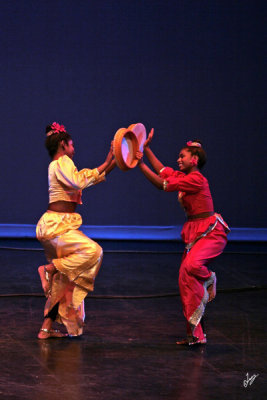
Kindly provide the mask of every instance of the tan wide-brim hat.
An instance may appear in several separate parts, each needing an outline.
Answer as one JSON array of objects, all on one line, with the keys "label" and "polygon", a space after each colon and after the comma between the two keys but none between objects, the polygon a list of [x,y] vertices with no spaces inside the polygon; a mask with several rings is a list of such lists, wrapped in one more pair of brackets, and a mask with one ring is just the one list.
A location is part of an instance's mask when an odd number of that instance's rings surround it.
[{"label": "tan wide-brim hat", "polygon": [[130,130],[134,133],[137,138],[139,144],[139,148],[142,153],[143,151],[143,146],[147,136],[146,134],[146,130],[145,126],[141,123],[136,123],[131,125],[127,128]]},{"label": "tan wide-brim hat", "polygon": [[136,166],[138,162],[136,158],[136,153],[139,149],[139,143],[137,138],[133,131],[128,128],[121,128],[115,133],[113,145],[114,151],[114,155],[116,163],[121,170],[126,171]]}]

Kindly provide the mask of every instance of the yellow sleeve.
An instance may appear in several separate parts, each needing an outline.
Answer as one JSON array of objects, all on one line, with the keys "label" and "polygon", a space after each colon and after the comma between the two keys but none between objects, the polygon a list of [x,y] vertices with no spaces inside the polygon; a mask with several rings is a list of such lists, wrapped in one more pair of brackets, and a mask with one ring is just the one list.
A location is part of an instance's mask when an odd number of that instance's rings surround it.
[{"label": "yellow sleeve", "polygon": [[66,155],[65,155],[57,160],[57,165],[55,169],[55,173],[58,180],[64,184],[65,186],[73,188],[77,190],[81,189],[82,190],[88,187],[96,184],[104,180],[105,180],[105,173],[99,174],[97,168],[91,169],[83,169],[78,171],[75,165],[71,159]]}]

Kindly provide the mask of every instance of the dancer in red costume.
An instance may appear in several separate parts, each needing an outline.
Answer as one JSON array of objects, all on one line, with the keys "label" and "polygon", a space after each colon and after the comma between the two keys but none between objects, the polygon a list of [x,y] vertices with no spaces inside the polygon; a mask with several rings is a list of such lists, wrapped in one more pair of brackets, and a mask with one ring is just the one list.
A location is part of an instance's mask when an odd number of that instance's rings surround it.
[{"label": "dancer in red costume", "polygon": [[158,188],[169,192],[178,191],[178,199],[184,209],[187,216],[187,220],[183,227],[181,235],[185,245],[185,250],[183,255],[179,273],[179,287],[183,310],[187,323],[187,338],[176,343],[189,345],[198,344],[205,344],[207,340],[202,321],[206,305],[209,301],[213,300],[216,294],[216,277],[215,272],[210,271],[207,266],[209,262],[222,253],[227,242],[227,235],[229,228],[220,215],[214,212],[213,203],[207,179],[200,173],[200,169],[205,165],[206,155],[199,140],[189,141],[180,152],[177,160],[180,171],[176,171],[162,164],[149,147],[154,131],[152,129],[144,145],[144,152],[156,174],[143,162],[143,153],[137,152],[136,156],[139,160],[139,167],[148,180]]}]

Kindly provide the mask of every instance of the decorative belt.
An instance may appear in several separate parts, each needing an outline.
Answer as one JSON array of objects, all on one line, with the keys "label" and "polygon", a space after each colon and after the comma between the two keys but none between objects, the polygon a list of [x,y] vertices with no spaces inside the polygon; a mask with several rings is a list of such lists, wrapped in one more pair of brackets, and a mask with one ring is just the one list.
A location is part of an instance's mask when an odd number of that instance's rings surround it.
[{"label": "decorative belt", "polygon": [[187,220],[193,220],[202,218],[206,218],[214,215],[214,212],[204,212],[199,214],[193,215],[189,215],[187,216]]}]

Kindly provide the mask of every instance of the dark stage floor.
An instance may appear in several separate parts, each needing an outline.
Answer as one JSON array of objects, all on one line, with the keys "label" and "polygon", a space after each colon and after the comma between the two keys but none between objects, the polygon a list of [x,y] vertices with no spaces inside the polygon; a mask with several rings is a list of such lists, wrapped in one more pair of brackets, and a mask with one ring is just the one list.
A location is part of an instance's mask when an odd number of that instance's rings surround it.
[{"label": "dark stage floor", "polygon": [[226,252],[214,262],[212,269],[216,271],[218,279],[218,292],[216,300],[208,305],[205,320],[208,342],[205,346],[185,348],[176,345],[174,341],[184,336],[185,325],[177,289],[178,266],[181,255],[170,252],[105,252],[103,264],[96,281],[96,290],[86,301],[86,325],[83,337],[79,339],[55,339],[40,341],[36,338],[42,319],[44,299],[37,273],[37,266],[45,261],[43,254],[39,249],[26,250],[0,249],[0,296],[1,318],[0,353],[1,360],[0,389],[0,399],[39,400],[58,399],[71,400],[92,399],[96,400],[167,399],[174,400],[265,399],[267,391],[266,350],[267,346],[266,331],[266,267],[267,253],[258,254]]}]

